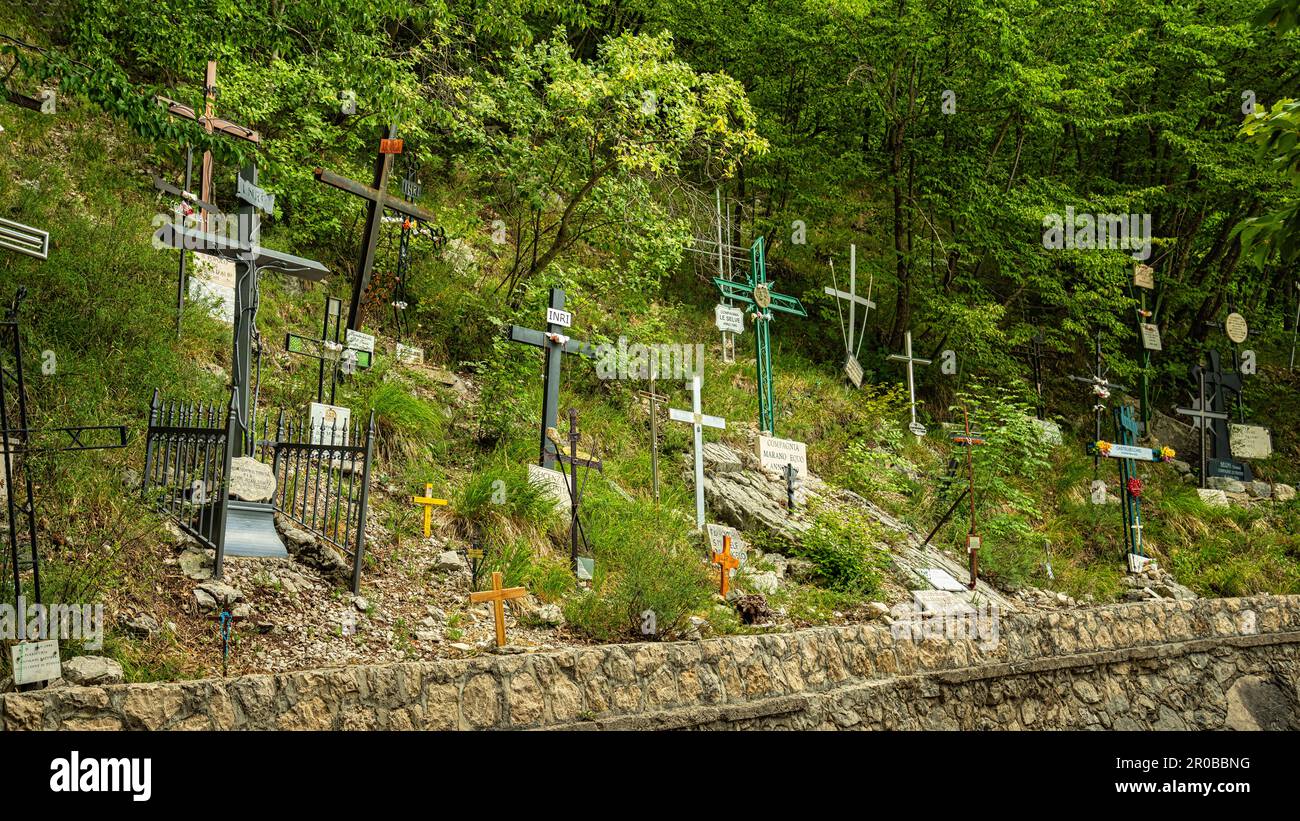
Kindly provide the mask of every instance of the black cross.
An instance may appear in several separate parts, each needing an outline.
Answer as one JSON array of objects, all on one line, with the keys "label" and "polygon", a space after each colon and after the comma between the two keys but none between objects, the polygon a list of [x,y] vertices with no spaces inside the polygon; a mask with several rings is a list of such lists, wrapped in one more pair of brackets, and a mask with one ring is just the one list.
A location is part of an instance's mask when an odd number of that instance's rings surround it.
[{"label": "black cross", "polygon": [[1206,487],[1207,471],[1207,446],[1206,435],[1210,420],[1228,420],[1228,414],[1207,408],[1206,381],[1205,369],[1200,365],[1195,365],[1191,370],[1192,378],[1197,381],[1199,393],[1199,404],[1197,408],[1176,408],[1176,414],[1192,417],[1198,425],[1200,430],[1200,468],[1199,483],[1202,488]]},{"label": "black cross", "polygon": [[374,165],[373,187],[369,187],[321,168],[315,168],[314,175],[318,181],[367,200],[367,215],[349,310],[347,329],[360,330],[361,311],[369,281],[378,244],[384,209],[389,209],[418,220],[432,223],[436,219],[431,213],[401,198],[388,194],[388,180],[395,154],[402,153],[401,141],[396,138],[396,125],[389,125],[383,138]]},{"label": "black cross", "polygon": [[345,358],[354,364],[356,369],[368,369],[371,365],[372,357],[370,352],[346,347],[341,340],[341,322],[342,300],[326,296],[325,313],[321,337],[314,339],[292,333],[286,333],[285,348],[288,352],[319,359],[317,402],[323,403],[326,363],[330,361],[330,405],[335,404],[336,389],[340,371],[347,372],[343,363]]},{"label": "black cross", "polygon": [[1221,476],[1248,481],[1253,480],[1253,472],[1248,464],[1232,459],[1227,409],[1229,398],[1226,394],[1230,391],[1239,398],[1242,388],[1242,378],[1236,370],[1224,371],[1221,366],[1221,357],[1217,349],[1208,352],[1209,368],[1203,370],[1205,381],[1214,388],[1209,400],[1211,410],[1224,416],[1212,420],[1215,458],[1209,462],[1208,469],[1210,475]]},{"label": "black cross", "polygon": [[786,481],[787,503],[787,509],[791,511],[795,510],[795,496],[799,474],[798,469],[791,463],[787,463],[782,470],[782,474]]},{"label": "black cross", "polygon": [[[589,545],[579,517],[580,502],[592,467],[599,472],[603,472],[603,463],[595,454],[594,444],[589,457],[580,455],[579,446],[581,435],[578,430],[578,411],[571,408],[568,412],[569,427],[568,440],[568,451],[564,453],[563,444],[555,428],[548,428],[546,434],[551,443],[557,448],[556,459],[560,464],[560,472],[563,477],[566,473],[564,466],[569,465],[566,478],[566,486],[570,499],[570,514],[571,565],[576,575],[578,568],[578,549],[579,537],[590,553]],[[579,466],[586,468],[579,485],[578,472]]]},{"label": "black cross", "polygon": [[563,313],[566,292],[559,288],[550,288],[547,331],[541,332],[515,325],[508,326],[506,337],[511,341],[531,345],[543,349],[545,353],[541,437],[539,465],[551,469],[555,460],[555,447],[546,432],[555,427],[558,419],[558,396],[561,378],[561,362],[563,353],[574,354],[589,358],[596,357],[596,350],[590,344],[573,339],[564,334],[565,326],[548,320],[556,318],[555,312]]},{"label": "black cross", "polygon": [[[1240,345],[1234,341],[1230,340],[1231,346],[1231,353],[1232,369],[1234,373],[1240,374]],[[1240,386],[1235,391],[1234,399],[1237,409],[1239,422],[1244,424],[1245,420],[1244,402]],[[1214,320],[1206,320],[1204,326],[1226,333],[1226,322]],[[1235,300],[1229,300],[1226,307],[1229,314],[1237,312]],[[1241,382],[1240,377],[1237,382]]]}]

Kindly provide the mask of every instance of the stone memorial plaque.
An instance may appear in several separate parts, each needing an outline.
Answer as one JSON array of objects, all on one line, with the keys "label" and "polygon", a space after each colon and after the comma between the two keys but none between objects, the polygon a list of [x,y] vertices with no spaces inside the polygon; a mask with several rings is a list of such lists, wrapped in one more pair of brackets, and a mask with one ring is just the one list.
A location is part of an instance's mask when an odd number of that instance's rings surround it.
[{"label": "stone memorial plaque", "polygon": [[1141,556],[1131,552],[1127,554],[1128,560],[1128,568],[1130,573],[1137,574],[1144,572],[1150,566],[1156,564],[1150,557]]},{"label": "stone memorial plaque", "polygon": [[1272,453],[1271,432],[1267,427],[1230,423],[1229,428],[1231,450],[1233,457],[1240,459],[1267,459]]},{"label": "stone memorial plaque", "polygon": [[921,572],[925,578],[936,590],[952,592],[960,592],[966,590],[965,586],[944,569],[940,568],[926,568]]},{"label": "stone memorial plaque", "polygon": [[594,577],[594,558],[588,557],[577,557],[577,563],[576,574],[578,579],[584,581],[591,581]]},{"label": "stone memorial plaque", "polygon": [[918,422],[911,422],[908,426],[909,431],[918,437],[924,437],[927,431],[924,425]]},{"label": "stone memorial plaque", "polygon": [[1248,325],[1246,319],[1240,313],[1232,312],[1225,318],[1224,329],[1226,334],[1232,342],[1239,344],[1244,343],[1248,336]]},{"label": "stone memorial plaque", "polygon": [[396,346],[395,358],[401,363],[413,365],[424,365],[424,352],[421,347],[407,346],[399,342]]},{"label": "stone memorial plaque", "polygon": [[739,308],[720,304],[715,307],[715,322],[719,332],[744,333],[744,311]]},{"label": "stone memorial plaque", "polygon": [[53,681],[62,677],[58,640],[54,639],[41,641],[32,641],[17,643],[11,646],[11,657],[14,685],[23,685],[46,681]]},{"label": "stone memorial plaque", "polygon": [[1154,323],[1140,323],[1140,328],[1143,347],[1147,350],[1154,351],[1163,351],[1162,346],[1160,332],[1158,326]]},{"label": "stone memorial plaque", "polygon": [[1253,473],[1248,464],[1230,459],[1213,458],[1207,461],[1207,476],[1225,478],[1245,482],[1253,480]]},{"label": "stone memorial plaque", "polygon": [[1133,282],[1134,286],[1148,290],[1152,290],[1155,288],[1154,277],[1154,270],[1151,266],[1140,263],[1134,265]]},{"label": "stone memorial plaque", "polygon": [[735,528],[718,524],[708,523],[706,529],[712,551],[721,553],[724,547],[724,536],[731,535],[731,552],[740,562],[742,567],[747,565],[747,553],[748,545]]},{"label": "stone memorial plaque", "polygon": [[801,476],[807,476],[806,444],[801,442],[760,435],[758,439],[758,454],[761,468],[767,471],[780,472],[786,465],[791,464],[798,470]]},{"label": "stone memorial plaque", "polygon": [[844,366],[844,373],[851,383],[857,388],[861,388],[864,376],[864,372],[856,357],[850,354],[848,357]]},{"label": "stone memorial plaque", "polygon": [[316,445],[325,444],[348,444],[350,413],[350,408],[313,402],[309,406],[309,416],[311,428],[311,443]]},{"label": "stone memorial plaque", "polygon": [[1106,505],[1107,487],[1104,480],[1097,479],[1092,481],[1090,493],[1090,502],[1095,505]]},{"label": "stone memorial plaque", "polygon": [[232,260],[227,260],[196,252],[193,257],[194,263],[189,280],[189,300],[194,301],[209,301],[213,303],[210,312],[211,316],[228,324],[234,323],[236,263]]},{"label": "stone memorial plaque", "polygon": [[354,330],[350,329],[346,330],[345,347],[355,351],[363,351],[373,354],[375,347],[375,336]]},{"label": "stone memorial plaque", "polygon": [[565,478],[559,471],[547,469],[535,464],[528,464],[528,478],[529,482],[540,489],[544,496],[552,500],[557,511],[568,511],[570,507],[569,492]]},{"label": "stone memorial plaque", "polygon": [[912,592],[915,605],[919,607],[923,615],[951,615],[972,614],[976,611],[965,599],[955,594],[955,591],[933,590],[918,590]]}]

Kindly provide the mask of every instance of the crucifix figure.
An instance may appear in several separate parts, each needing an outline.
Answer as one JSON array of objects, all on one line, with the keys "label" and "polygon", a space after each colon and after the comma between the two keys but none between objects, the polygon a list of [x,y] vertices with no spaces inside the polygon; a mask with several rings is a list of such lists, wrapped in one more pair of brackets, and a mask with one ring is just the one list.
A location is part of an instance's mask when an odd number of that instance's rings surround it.
[{"label": "crucifix figure", "polygon": [[240,456],[251,451],[254,405],[252,398],[252,350],[256,333],[256,316],[259,303],[257,278],[260,270],[273,270],[303,279],[319,281],[329,273],[326,267],[317,262],[265,248],[260,245],[260,210],[267,210],[268,195],[257,186],[257,170],[255,162],[241,170],[238,193],[242,202],[238,221],[239,235],[237,240],[195,229],[166,224],[155,235],[155,243],[176,248],[190,249],[236,261],[235,306],[232,351],[232,377],[238,438],[233,455]]},{"label": "crucifix figure", "polygon": [[[203,90],[204,108],[201,114],[193,107],[160,95],[154,98],[172,114],[199,123],[208,134],[219,133],[249,142],[255,145],[260,144],[260,135],[254,130],[214,116],[214,104],[217,98],[217,63],[209,59],[207,63]],[[155,186],[168,193],[180,194],[182,201],[199,205],[199,230],[207,231],[209,214],[220,214],[213,204],[215,195],[212,187],[214,166],[211,150],[205,150],[201,162],[199,195],[195,197],[189,190],[192,184],[193,148],[187,146],[186,166],[183,191],[178,192],[159,179],[155,179]],[[181,317],[185,298],[187,254],[181,249],[178,273],[177,310],[176,322],[178,339],[181,331]]]},{"label": "crucifix figure", "polygon": [[349,310],[347,329],[360,330],[361,312],[377,249],[384,210],[389,209],[419,221],[432,222],[436,219],[432,214],[401,197],[395,197],[388,193],[388,181],[394,155],[402,152],[402,141],[396,138],[396,125],[389,125],[386,132],[387,136],[381,140],[374,166],[373,186],[369,187],[321,168],[315,168],[314,175],[318,181],[367,200],[367,215]]},{"label": "crucifix figure", "polygon": [[324,403],[325,374],[328,361],[330,373],[330,405],[335,404],[336,391],[340,373],[347,374],[359,369],[364,370],[370,368],[372,361],[372,352],[353,348],[341,341],[341,324],[342,302],[338,298],[326,296],[325,315],[321,338],[314,339],[290,332],[286,334],[284,347],[287,352],[319,359],[317,402]]},{"label": "crucifix figure", "polygon": [[[567,453],[563,449],[558,432],[553,427],[547,430],[548,437],[557,450],[556,459],[560,464],[561,476],[565,474],[564,465],[569,465],[568,475],[566,479],[566,489],[570,498],[570,521],[571,565],[576,575],[579,565],[579,537],[590,552],[579,516],[582,497],[590,473],[590,469],[594,467],[598,472],[603,470],[603,463],[595,454],[594,444],[589,455],[582,455],[578,448],[581,437],[578,428],[578,411],[572,408],[568,412],[569,428]],[[578,467],[586,468],[580,485],[578,477]]]},{"label": "crucifix figure", "polygon": [[729,578],[731,571],[739,567],[740,560],[731,554],[731,536],[728,534],[723,536],[723,551],[711,553],[712,564],[720,565],[720,592],[725,600],[729,590]]},{"label": "crucifix figure", "polygon": [[434,506],[446,506],[450,503],[445,499],[432,497],[432,483],[425,483],[424,495],[412,497],[413,503],[423,507],[423,530],[425,539],[432,536],[432,511]]},{"label": "crucifix figure", "polygon": [[1200,429],[1200,463],[1199,486],[1205,489],[1207,477],[1207,431],[1210,419],[1225,420],[1229,418],[1227,413],[1214,411],[1207,408],[1207,396],[1205,388],[1205,371],[1203,365],[1197,365],[1192,367],[1192,377],[1197,380],[1199,393],[1199,402],[1196,408],[1177,407],[1175,413],[1193,418],[1194,423]]},{"label": "crucifix figure", "polygon": [[[1112,390],[1127,390],[1125,386],[1108,381],[1109,369],[1103,358],[1101,332],[1097,331],[1095,342],[1095,362],[1093,375],[1089,377],[1069,376],[1071,380],[1089,385],[1094,399],[1094,441],[1100,441],[1102,436],[1102,420],[1106,407],[1106,400],[1110,398]],[[1100,454],[1094,457],[1094,478],[1099,468]]]},{"label": "crucifix figure", "polygon": [[496,646],[503,647],[506,643],[504,601],[521,598],[527,594],[527,589],[522,587],[508,588],[503,588],[503,574],[499,571],[492,571],[492,589],[488,591],[474,592],[470,594],[470,602],[475,604],[485,602],[492,602],[495,625]]},{"label": "crucifix figure", "polygon": [[967,495],[970,501],[970,524],[967,540],[967,545],[970,573],[969,589],[976,589],[978,578],[978,551],[981,545],[981,538],[977,531],[973,462],[973,446],[986,443],[982,435],[971,430],[968,408],[963,405],[964,433],[952,437],[953,443],[965,446],[968,477]]},{"label": "crucifix figure", "polygon": [[555,447],[547,436],[547,431],[554,428],[557,422],[562,358],[563,354],[575,354],[588,358],[595,358],[596,349],[587,343],[576,340],[562,333],[572,324],[572,313],[563,310],[565,302],[565,292],[559,288],[551,288],[547,319],[546,332],[541,332],[515,325],[509,326],[505,337],[511,341],[531,345],[545,351],[544,362],[543,401],[539,466],[552,469],[555,459]]},{"label": "crucifix figure", "polygon": [[123,448],[126,444],[126,426],[83,426],[42,429],[31,429],[28,416],[22,345],[18,314],[27,291],[19,287],[0,325],[0,454],[3,458],[2,488],[7,489],[5,500],[7,516],[5,522],[9,545],[8,557],[16,601],[22,590],[22,574],[25,564],[31,571],[34,602],[42,602],[34,483],[22,457],[32,454]]},{"label": "crucifix figure", "polygon": [[764,246],[765,238],[760,236],[751,246],[751,272],[747,282],[741,283],[715,277],[714,282],[724,297],[743,303],[755,324],[755,347],[759,402],[759,430],[766,435],[775,435],[774,395],[770,346],[770,324],[774,318],[774,311],[802,317],[808,316],[802,304],[796,297],[777,293],[772,290],[775,284],[767,281]]},{"label": "crucifix figure", "polygon": [[694,441],[694,464],[697,531],[704,528],[705,515],[703,457],[703,428],[707,426],[717,429],[725,429],[726,423],[722,418],[703,414],[701,407],[701,378],[697,375],[691,381],[692,407],[691,412],[673,408],[668,409],[671,420],[693,425]]},{"label": "crucifix figure", "polygon": [[651,445],[652,495],[655,502],[659,502],[659,484],[657,442],[657,422],[659,414],[658,408],[660,403],[667,402],[668,397],[656,393],[656,374],[658,366],[658,358],[652,360],[650,368],[649,391],[643,390],[637,392],[638,396],[647,400],[649,407],[651,438]]},{"label": "crucifix figure", "polygon": [[1112,443],[1099,440],[1088,447],[1090,451],[1100,456],[1117,460],[1119,464],[1122,506],[1129,572],[1138,573],[1149,563],[1144,548],[1140,498],[1144,487],[1137,471],[1137,461],[1161,463],[1171,461],[1177,455],[1170,447],[1157,450],[1135,446],[1140,428],[1129,407],[1122,405],[1114,409],[1113,414],[1118,442]]},{"label": "crucifix figure", "polygon": [[[835,279],[833,261],[830,264],[834,287],[824,287],[824,293],[835,298],[846,349],[845,373],[854,386],[860,388],[862,383],[863,372],[857,357],[861,346],[861,339],[865,337],[865,326],[870,310],[877,306],[870,300],[874,283],[874,275],[870,276],[867,295],[864,299],[856,294],[856,245],[850,244],[850,275],[848,292],[838,290],[838,284]],[[856,316],[856,309],[859,304],[864,307],[863,332],[855,347],[855,337],[857,325]],[[846,329],[840,306],[840,300],[849,302],[849,321]]]},{"label": "crucifix figure", "polygon": [[911,330],[905,332],[905,346],[903,355],[891,354],[888,359],[906,363],[906,369],[911,411],[911,422],[908,429],[918,437],[925,436],[926,428],[918,422],[916,412],[916,396],[914,370],[914,365],[929,366],[933,360],[914,357],[913,352]]}]

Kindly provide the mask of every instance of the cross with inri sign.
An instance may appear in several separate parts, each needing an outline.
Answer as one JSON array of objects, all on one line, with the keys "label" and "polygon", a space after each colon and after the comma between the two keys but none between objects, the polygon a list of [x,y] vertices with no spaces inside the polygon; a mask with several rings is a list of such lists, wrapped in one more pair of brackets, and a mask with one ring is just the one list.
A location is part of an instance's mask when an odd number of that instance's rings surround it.
[{"label": "cross with inri sign", "polygon": [[[856,308],[860,303],[864,308],[864,327],[870,310],[877,306],[870,298],[874,282],[874,275],[869,280],[868,293],[866,298],[856,296],[856,245],[850,244],[850,275],[848,292],[840,291],[834,277],[833,260],[831,266],[834,287],[825,287],[823,292],[836,299],[837,314],[839,314],[846,348],[845,374],[856,387],[861,388],[863,373],[856,354],[860,351],[861,339],[855,347],[856,321]],[[849,305],[849,322],[845,329],[839,301],[847,301]],[[861,337],[865,338],[865,331]]]},{"label": "cross with inri sign", "polygon": [[694,428],[694,458],[697,530],[704,529],[704,487],[703,464],[703,427],[707,426],[718,429],[725,429],[726,423],[724,418],[702,414],[701,406],[701,379],[697,376],[692,379],[691,387],[692,395],[692,408],[690,412],[673,408],[669,409],[670,418],[675,421],[692,424]]},{"label": "cross with inri sign", "polygon": [[798,298],[773,292],[767,280],[764,246],[765,237],[758,237],[751,247],[751,272],[747,282],[742,283],[716,277],[713,281],[724,297],[744,304],[755,323],[755,345],[759,400],[759,431],[771,435],[775,433],[774,395],[770,343],[770,323],[774,318],[774,311],[805,317],[807,312]]},{"label": "cross with inri sign", "polygon": [[911,330],[905,332],[905,349],[903,355],[891,354],[888,358],[894,361],[906,362],[911,414],[911,422],[908,429],[918,437],[925,436],[926,428],[918,422],[916,414],[916,397],[914,373],[914,365],[920,365],[924,366],[932,364],[932,360],[914,357],[913,352]]}]

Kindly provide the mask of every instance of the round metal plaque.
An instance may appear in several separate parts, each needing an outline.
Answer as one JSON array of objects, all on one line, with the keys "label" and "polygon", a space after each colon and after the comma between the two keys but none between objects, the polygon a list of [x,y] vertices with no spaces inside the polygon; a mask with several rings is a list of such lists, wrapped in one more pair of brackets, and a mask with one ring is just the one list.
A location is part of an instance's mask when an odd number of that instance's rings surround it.
[{"label": "round metal plaque", "polygon": [[915,435],[919,437],[925,436],[927,432],[925,426],[918,422],[909,423],[909,430]]},{"label": "round metal plaque", "polygon": [[1244,343],[1248,336],[1248,325],[1246,319],[1239,313],[1233,312],[1226,317],[1224,325],[1225,332],[1231,341],[1238,344]]}]

